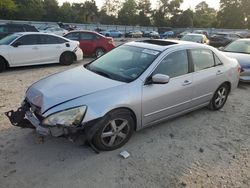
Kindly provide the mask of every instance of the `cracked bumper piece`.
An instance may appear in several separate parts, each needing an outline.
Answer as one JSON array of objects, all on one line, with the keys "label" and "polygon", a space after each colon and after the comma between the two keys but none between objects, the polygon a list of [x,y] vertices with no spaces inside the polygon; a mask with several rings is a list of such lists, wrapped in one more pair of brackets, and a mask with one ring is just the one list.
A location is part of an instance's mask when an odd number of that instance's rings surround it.
[{"label": "cracked bumper piece", "polygon": [[5,113],[5,114],[9,119],[12,125],[15,126],[23,128],[28,128],[35,129],[37,133],[45,136],[49,136],[50,135],[56,137],[68,134],[68,130],[62,127],[46,127],[41,125],[41,123],[35,115],[30,110],[30,106],[29,106],[26,104],[25,104],[16,111],[11,110],[11,111]]}]

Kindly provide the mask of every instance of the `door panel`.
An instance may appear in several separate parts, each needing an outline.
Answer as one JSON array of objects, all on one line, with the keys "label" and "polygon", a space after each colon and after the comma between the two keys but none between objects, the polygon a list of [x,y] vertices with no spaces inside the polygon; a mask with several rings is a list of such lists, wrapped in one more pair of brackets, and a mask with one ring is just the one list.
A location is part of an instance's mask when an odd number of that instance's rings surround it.
[{"label": "door panel", "polygon": [[85,56],[86,55],[92,55],[94,53],[96,46],[96,41],[95,43],[96,38],[94,34],[86,32],[82,32],[80,36],[80,47],[82,50]]},{"label": "door panel", "polygon": [[41,53],[42,57],[42,62],[51,63],[55,63],[59,62],[59,58],[61,54],[62,54],[66,47],[63,40],[62,39],[55,36],[45,35],[41,35],[40,38],[40,44],[41,44],[39,48],[40,48]]},{"label": "door panel", "polygon": [[41,61],[41,56],[40,49],[38,43],[38,36],[36,35],[25,35],[14,42],[17,43],[22,44],[17,47],[11,46],[11,47],[9,52],[11,61],[13,66],[32,65],[37,63]]},{"label": "door panel", "polygon": [[142,93],[142,110],[143,120],[142,124],[145,126],[150,123],[167,117],[179,112],[183,111],[191,107],[191,103],[193,87],[192,83],[193,77],[192,73],[190,74],[181,76],[176,78],[170,79],[170,82],[166,84],[155,84],[143,86]]},{"label": "door panel", "polygon": [[180,50],[172,53],[166,56],[160,63],[153,72],[153,75],[158,74],[162,74],[169,75],[170,79],[169,83],[165,84],[152,84],[143,86],[142,91],[142,112],[143,126],[158,120],[163,119],[175,114],[186,110],[192,107],[191,104],[193,89],[193,74],[189,72],[189,67],[187,52],[186,50]]},{"label": "door panel", "polygon": [[200,104],[208,103],[211,99],[214,93],[218,87],[223,82],[224,74],[223,76],[224,68],[221,64],[217,66],[214,60],[214,56],[212,51],[205,49],[198,49],[193,50],[190,50],[191,57],[194,65],[193,83],[194,89],[193,98],[193,102],[191,102],[195,105],[202,105]]}]

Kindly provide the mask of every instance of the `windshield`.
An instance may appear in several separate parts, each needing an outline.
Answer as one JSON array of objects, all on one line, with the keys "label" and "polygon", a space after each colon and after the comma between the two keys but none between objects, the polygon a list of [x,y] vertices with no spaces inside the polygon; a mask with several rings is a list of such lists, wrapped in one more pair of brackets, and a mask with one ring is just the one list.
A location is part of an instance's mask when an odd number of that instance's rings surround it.
[{"label": "windshield", "polygon": [[186,35],[182,37],[182,40],[196,42],[201,42],[202,40],[202,36],[192,35]]},{"label": "windshield", "polygon": [[250,39],[249,41],[241,40],[237,40],[239,41],[235,41],[230,44],[226,47],[225,47],[224,51],[231,52],[243,53],[250,54]]},{"label": "windshield", "polygon": [[21,36],[21,34],[11,34],[13,35],[9,35],[0,40],[0,45],[8,45],[17,38]]},{"label": "windshield", "polygon": [[140,76],[156,58],[160,53],[159,51],[152,50],[124,45],[115,49],[101,57],[96,60],[90,64],[87,65],[86,68],[96,73],[114,80],[125,82],[130,82],[134,80]]}]

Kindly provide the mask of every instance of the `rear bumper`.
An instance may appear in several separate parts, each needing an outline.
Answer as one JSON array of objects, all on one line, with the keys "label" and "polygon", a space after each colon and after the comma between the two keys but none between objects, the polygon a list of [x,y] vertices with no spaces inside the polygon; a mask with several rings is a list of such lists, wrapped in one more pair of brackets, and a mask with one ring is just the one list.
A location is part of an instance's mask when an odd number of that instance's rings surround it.
[{"label": "rear bumper", "polygon": [[75,52],[76,57],[76,61],[79,61],[83,59],[83,53],[81,49],[82,48],[78,48]]},{"label": "rear bumper", "polygon": [[240,81],[243,82],[250,82],[250,69],[243,68],[242,70],[243,70],[240,75]]}]

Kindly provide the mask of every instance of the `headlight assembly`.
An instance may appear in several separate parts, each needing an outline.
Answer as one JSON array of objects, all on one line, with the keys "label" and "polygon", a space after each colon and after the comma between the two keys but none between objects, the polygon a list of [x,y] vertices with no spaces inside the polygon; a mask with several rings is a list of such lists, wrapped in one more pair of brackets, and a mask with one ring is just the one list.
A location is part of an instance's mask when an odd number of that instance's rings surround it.
[{"label": "headlight assembly", "polygon": [[68,109],[64,111],[59,112],[51,115],[45,119],[44,119],[42,124],[45,125],[53,126],[60,125],[71,127],[76,126],[80,124],[85,114],[87,106],[81,106],[79,107]]}]

